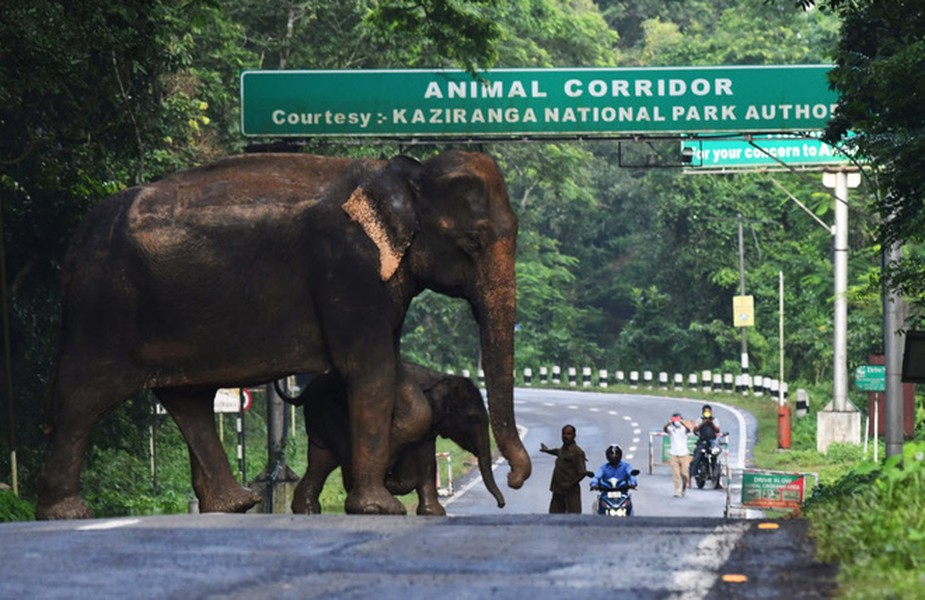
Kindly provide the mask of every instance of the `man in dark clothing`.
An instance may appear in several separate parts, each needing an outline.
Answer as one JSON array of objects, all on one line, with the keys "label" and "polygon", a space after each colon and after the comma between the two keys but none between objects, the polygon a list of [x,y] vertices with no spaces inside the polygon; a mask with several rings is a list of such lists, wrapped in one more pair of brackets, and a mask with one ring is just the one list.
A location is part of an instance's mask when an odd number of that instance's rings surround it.
[{"label": "man in dark clothing", "polygon": [[568,423],[561,429],[562,447],[551,449],[541,442],[540,451],[557,457],[550,485],[552,496],[548,513],[581,513],[581,491],[579,483],[587,475],[586,458],[585,453],[576,443],[576,428]]},{"label": "man in dark clothing", "polygon": [[[717,441],[721,432],[718,421],[713,417],[712,408],[708,403],[702,406],[702,419],[700,423],[694,426],[693,433],[697,435],[700,444],[706,444],[711,457],[714,462],[719,451],[717,447]],[[690,466],[690,475],[693,480],[697,470],[700,460],[708,460],[701,452],[695,451],[695,456]],[[715,485],[715,489],[723,489],[718,476]]]}]

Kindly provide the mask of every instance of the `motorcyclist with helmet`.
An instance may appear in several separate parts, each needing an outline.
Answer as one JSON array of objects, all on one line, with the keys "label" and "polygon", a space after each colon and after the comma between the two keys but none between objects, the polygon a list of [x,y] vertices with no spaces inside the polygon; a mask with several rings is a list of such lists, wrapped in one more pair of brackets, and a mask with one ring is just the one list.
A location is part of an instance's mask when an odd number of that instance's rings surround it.
[{"label": "motorcyclist with helmet", "polygon": [[[705,444],[710,450],[711,456],[715,456],[717,453],[715,449],[718,444],[718,439],[721,432],[718,421],[713,417],[712,408],[709,404],[704,404],[702,408],[702,417],[701,422],[694,426],[693,433],[697,435],[698,439],[698,448],[701,444]],[[690,466],[690,473],[692,479],[695,475],[700,461],[703,457],[702,452],[695,452],[695,456]],[[722,486],[718,478],[715,485],[715,489],[721,489]]]},{"label": "motorcyclist with helmet", "polygon": [[622,459],[623,455],[622,448],[617,444],[611,444],[605,451],[607,462],[602,465],[597,471],[590,483],[590,488],[593,490],[599,489],[600,481],[612,478],[619,480],[624,480],[628,482],[630,488],[635,489],[637,486],[637,482],[632,472],[632,468],[630,464]]}]

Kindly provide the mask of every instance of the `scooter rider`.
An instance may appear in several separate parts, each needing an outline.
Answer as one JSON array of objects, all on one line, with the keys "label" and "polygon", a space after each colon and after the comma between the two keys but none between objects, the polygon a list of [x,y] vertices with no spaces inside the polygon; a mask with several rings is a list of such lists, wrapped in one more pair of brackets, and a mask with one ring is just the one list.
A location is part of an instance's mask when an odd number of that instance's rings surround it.
[{"label": "scooter rider", "polygon": [[[694,426],[693,431],[698,437],[699,440],[698,445],[702,443],[707,445],[711,451],[711,456],[715,456],[714,448],[717,446],[720,433],[721,433],[718,421],[713,417],[712,408],[709,404],[704,404],[702,408],[702,419],[700,423]],[[690,472],[692,479],[696,472],[703,455],[699,452],[695,452],[695,456],[690,466]],[[717,479],[715,488],[719,490],[722,486]]]},{"label": "scooter rider", "polygon": [[637,486],[637,482],[631,471],[632,471],[631,465],[627,462],[622,460],[623,454],[622,448],[617,444],[611,444],[605,451],[607,462],[600,467],[590,483],[590,488],[593,490],[598,489],[601,481],[615,478],[618,480],[624,480],[629,483],[629,487],[635,489]]}]

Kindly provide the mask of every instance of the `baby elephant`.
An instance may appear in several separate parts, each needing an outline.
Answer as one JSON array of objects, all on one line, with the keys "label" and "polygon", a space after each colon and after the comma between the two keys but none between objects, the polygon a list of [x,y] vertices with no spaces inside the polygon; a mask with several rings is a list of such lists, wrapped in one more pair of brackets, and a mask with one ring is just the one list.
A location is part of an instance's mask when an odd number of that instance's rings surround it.
[{"label": "baby elephant", "polygon": [[[417,515],[446,515],[445,511],[438,501],[436,485],[436,435],[448,438],[477,457],[480,472],[488,490],[495,498],[500,509],[505,505],[504,499],[493,477],[488,414],[479,391],[468,378],[442,374],[416,365],[405,363],[405,367],[415,383],[420,386],[432,409],[432,426],[423,438],[402,448],[392,460],[386,478],[386,488],[394,495],[404,495],[416,489],[419,500]],[[350,426],[345,388],[340,376],[332,372],[313,378],[296,402],[303,403],[306,427],[309,439],[307,471],[298,484],[291,504],[293,513],[317,514],[321,512],[319,497],[328,475],[338,466],[342,467],[343,483],[347,492],[352,488]],[[401,406],[396,406],[395,415],[402,415]],[[393,418],[392,429],[399,425]]]}]

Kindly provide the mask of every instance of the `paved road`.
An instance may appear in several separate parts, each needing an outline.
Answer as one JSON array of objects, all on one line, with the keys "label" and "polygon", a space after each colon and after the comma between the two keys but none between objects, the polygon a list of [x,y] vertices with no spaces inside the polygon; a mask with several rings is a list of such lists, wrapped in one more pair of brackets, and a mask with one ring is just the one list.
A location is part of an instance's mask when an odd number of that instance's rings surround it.
[{"label": "paved road", "polygon": [[[761,520],[723,520],[724,494],[713,490],[693,490],[686,499],[673,499],[670,473],[662,466],[647,474],[647,431],[657,429],[675,409],[692,415],[699,411],[699,403],[684,400],[536,390],[517,390],[517,415],[535,466],[534,475],[520,491],[505,489],[509,507],[499,511],[477,480],[466,484],[463,492],[446,502],[450,517],[393,517],[260,515],[183,515],[124,519],[0,524],[0,598],[326,598],[427,599],[442,595],[456,599],[493,597],[538,600],[604,594],[627,598],[824,598],[834,590],[833,568],[815,563],[802,521],[784,521],[765,528]],[[614,440],[622,444],[630,460],[643,471],[636,497],[637,518],[613,519],[590,515],[547,515],[548,485],[553,459],[538,452],[540,442],[556,446],[565,421],[576,425],[579,441],[596,463],[603,462],[602,449]],[[714,404],[725,428],[733,431],[734,463],[744,460],[749,420]],[[499,467],[499,480],[506,478],[507,466]]]},{"label": "paved road", "polygon": [[[785,522],[775,530],[757,529],[758,522],[741,520],[660,518],[608,519],[590,515],[506,515],[475,517],[396,517],[249,515],[212,514],[130,519],[0,524],[0,598],[135,598],[324,598],[402,600],[443,596],[456,599],[512,598],[537,600],[581,597],[659,598],[822,598],[832,587],[831,572],[812,564],[798,522]],[[726,583],[723,575],[745,576],[746,582]]]},{"label": "paved road", "polygon": [[[502,511],[496,508],[484,487],[477,483],[463,495],[444,502],[450,515],[500,514],[541,514],[547,512],[550,497],[549,484],[555,458],[539,451],[541,441],[551,447],[561,445],[561,426],[572,423],[577,428],[577,442],[587,453],[590,470],[595,471],[605,461],[604,450],[612,443],[619,443],[624,450],[626,460],[641,471],[638,490],[633,495],[637,516],[669,516],[724,517],[726,503],[726,493],[709,488],[691,490],[685,498],[675,498],[670,469],[664,465],[658,465],[649,473],[649,433],[660,430],[673,412],[680,412],[687,418],[699,417],[702,401],[626,394],[524,388],[516,391],[515,409],[524,442],[533,463],[533,474],[521,490],[511,490],[504,485],[508,469],[503,461],[496,469],[496,477],[508,504]],[[736,468],[744,467],[754,438],[756,425],[752,416],[728,405],[713,403],[715,413],[724,431],[730,432],[730,464]],[[585,485],[582,499],[585,512],[590,512],[595,496]],[[732,488],[733,499],[739,488]]]}]

